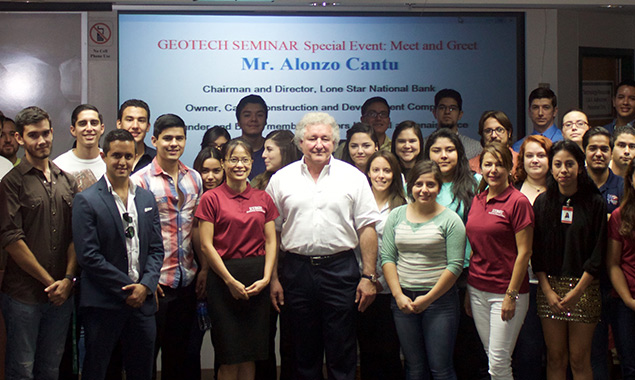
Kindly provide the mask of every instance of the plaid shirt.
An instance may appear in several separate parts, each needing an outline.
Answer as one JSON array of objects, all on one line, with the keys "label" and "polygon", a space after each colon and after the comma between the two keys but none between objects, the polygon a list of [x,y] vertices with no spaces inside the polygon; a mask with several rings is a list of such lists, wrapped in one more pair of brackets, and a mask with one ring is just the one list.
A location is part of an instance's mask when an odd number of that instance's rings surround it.
[{"label": "plaid shirt", "polygon": [[131,179],[137,185],[149,190],[154,194],[159,210],[165,255],[159,281],[160,284],[172,288],[184,287],[192,283],[195,277],[197,266],[191,240],[194,216],[202,192],[202,181],[200,175],[194,170],[179,162],[178,188],[182,193],[184,197],[180,210],[178,206],[178,191],[171,176],[160,167],[155,157],[150,164],[132,175]]}]

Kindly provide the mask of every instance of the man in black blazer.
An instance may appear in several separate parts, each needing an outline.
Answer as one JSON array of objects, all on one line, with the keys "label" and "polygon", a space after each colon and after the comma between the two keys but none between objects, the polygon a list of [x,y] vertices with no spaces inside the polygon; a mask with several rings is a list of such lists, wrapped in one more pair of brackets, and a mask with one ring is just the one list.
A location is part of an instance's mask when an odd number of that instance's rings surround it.
[{"label": "man in black blazer", "polygon": [[134,164],[135,144],[133,136],[127,130],[113,130],[105,137],[102,156],[107,166],[106,174],[96,183],[76,197],[73,206],[73,232],[78,263],[82,267],[80,312],[85,331],[86,353],[82,375],[83,380],[104,379],[112,351],[117,341],[122,341],[124,364],[128,379],[151,379],[154,356],[154,346],[156,333],[155,316],[157,304],[154,296],[164,256],[158,209],[153,194],[133,184],[129,179]]}]

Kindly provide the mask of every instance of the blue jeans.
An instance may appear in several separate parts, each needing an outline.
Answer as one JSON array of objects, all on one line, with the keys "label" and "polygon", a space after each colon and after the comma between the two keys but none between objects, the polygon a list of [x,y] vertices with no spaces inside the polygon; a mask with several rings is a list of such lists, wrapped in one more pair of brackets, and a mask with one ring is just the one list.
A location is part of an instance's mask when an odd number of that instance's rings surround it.
[{"label": "blue jeans", "polygon": [[611,320],[613,329],[613,334],[618,354],[620,360],[623,378],[624,380],[631,379],[635,379],[635,341],[633,338],[635,335],[635,311],[626,306],[621,299],[614,299],[612,303],[612,316]]},{"label": "blue jeans", "polygon": [[48,302],[47,303],[31,305],[19,302],[4,294],[2,298],[2,308],[6,326],[7,335],[5,380],[21,379],[58,380],[59,367],[63,352],[68,328],[74,305],[72,296],[63,304],[57,307]]},{"label": "blue jeans", "polygon": [[[427,379],[429,371],[435,379],[456,379],[453,361],[453,352],[457,334],[460,311],[457,288],[454,286],[445,294],[432,303],[427,309],[418,314],[404,314],[398,307],[393,297],[391,305],[396,327],[405,360],[406,379]],[[403,289],[404,294],[414,301],[419,296],[428,292],[414,292]]]}]

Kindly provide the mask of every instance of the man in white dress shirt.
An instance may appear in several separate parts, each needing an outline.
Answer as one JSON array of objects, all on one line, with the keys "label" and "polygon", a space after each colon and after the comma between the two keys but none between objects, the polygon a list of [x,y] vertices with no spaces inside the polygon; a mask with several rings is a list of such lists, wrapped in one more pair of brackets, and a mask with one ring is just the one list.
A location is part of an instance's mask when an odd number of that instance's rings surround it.
[{"label": "man in white dress shirt", "polygon": [[[280,273],[275,270],[271,285],[272,302],[277,309],[283,306],[288,314],[294,354],[292,377],[296,379],[316,379],[322,376],[323,357],[325,353],[329,379],[355,379],[356,353],[355,317],[356,309],[363,311],[373,302],[375,296],[377,237],[374,225],[379,219],[379,213],[366,177],[354,167],[332,157],[332,152],[339,139],[339,127],[331,115],[323,113],[309,113],[297,124],[295,140],[304,155],[303,159],[280,170],[273,176],[267,188],[281,214],[275,224],[280,236],[280,248],[284,255],[280,257]],[[360,279],[359,269],[353,250],[359,243],[362,252],[363,272]]]}]

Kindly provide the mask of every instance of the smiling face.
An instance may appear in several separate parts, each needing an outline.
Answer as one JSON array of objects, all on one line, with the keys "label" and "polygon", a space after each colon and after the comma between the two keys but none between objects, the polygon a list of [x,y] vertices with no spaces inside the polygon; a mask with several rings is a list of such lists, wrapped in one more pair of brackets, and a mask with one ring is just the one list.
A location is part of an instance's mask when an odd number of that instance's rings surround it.
[{"label": "smiling face", "polygon": [[613,105],[617,113],[618,117],[625,121],[630,121],[635,119],[635,87],[624,85],[617,89],[618,90],[613,100]]},{"label": "smiling face", "polygon": [[203,182],[203,186],[205,191],[213,189],[220,185],[223,181],[224,173],[221,163],[218,159],[211,157],[203,162],[200,174]]},{"label": "smiling face", "polygon": [[152,139],[152,144],[157,148],[157,157],[161,160],[168,162],[178,161],[184,151],[186,141],[185,130],[181,127],[171,127],[163,130],[157,138],[153,136]]},{"label": "smiling face", "polygon": [[524,169],[528,176],[535,180],[541,180],[545,178],[549,169],[548,155],[543,147],[539,144],[535,142],[528,142],[526,145],[523,159]]},{"label": "smiling face", "polygon": [[581,147],[584,134],[588,131],[589,127],[587,116],[583,113],[578,111],[572,111],[563,116],[562,130],[563,138],[571,140],[575,142]]},{"label": "smiling face", "polygon": [[355,133],[351,138],[348,144],[349,153],[352,160],[356,167],[365,172],[366,165],[369,158],[378,148],[374,142],[371,138],[367,133]]},{"label": "smiling face", "polygon": [[135,141],[125,141],[115,140],[110,142],[110,148],[105,156],[102,152],[102,158],[106,165],[106,173],[108,178],[111,183],[119,180],[123,180],[129,177],[134,165],[135,151]]},{"label": "smiling face", "polygon": [[439,103],[434,109],[434,115],[437,121],[440,128],[452,128],[456,127],[463,114],[463,111],[459,109],[458,102],[453,98],[448,97],[440,99]]},{"label": "smiling face", "polygon": [[47,159],[50,155],[52,146],[53,134],[53,130],[50,126],[49,121],[45,119],[35,124],[24,125],[24,130],[22,135],[18,134],[15,135],[18,142],[24,149],[27,158],[30,162]]},{"label": "smiling face", "polygon": [[228,182],[239,182],[246,181],[251,171],[252,165],[252,158],[246,149],[242,145],[237,145],[225,158],[222,164],[225,171],[226,177]]},{"label": "smiling face", "polygon": [[453,177],[458,161],[458,155],[456,147],[452,141],[445,137],[439,137],[430,148],[429,155],[431,160],[438,164],[445,182],[446,178],[450,182]]},{"label": "smiling face", "polygon": [[597,173],[602,173],[607,169],[611,158],[611,150],[609,137],[602,135],[594,135],[588,139],[588,143],[585,152],[587,167],[590,170]]},{"label": "smiling face", "polygon": [[100,137],[104,132],[104,127],[99,118],[99,114],[93,110],[84,110],[78,114],[76,123],[70,127],[70,132],[77,140],[77,145],[82,147],[91,148],[98,145]]},{"label": "smiling face", "polygon": [[371,185],[372,190],[379,193],[383,192],[388,191],[392,182],[394,174],[391,167],[389,163],[384,157],[378,157],[370,163],[370,167],[368,173],[370,179]]},{"label": "smiling face", "polygon": [[539,98],[533,100],[529,108],[530,114],[530,119],[531,119],[535,129],[542,132],[549,128],[553,123],[557,113],[557,107],[553,107],[551,99],[546,98]]},{"label": "smiling face", "polygon": [[613,161],[618,165],[625,168],[631,161],[635,152],[635,136],[631,134],[627,133],[621,133],[616,139],[614,145],[612,156]]},{"label": "smiling face", "polygon": [[499,192],[508,187],[509,183],[509,171],[504,166],[500,157],[488,152],[483,155],[481,166],[481,170],[483,178],[490,188]]},{"label": "smiling face", "polygon": [[271,139],[267,139],[264,144],[264,150],[262,154],[267,172],[275,172],[281,168],[282,164],[282,157],[281,152],[279,146]]},{"label": "smiling face", "polygon": [[117,128],[127,130],[133,135],[135,142],[139,143],[143,141],[150,126],[147,113],[145,109],[140,107],[129,106],[123,110],[121,119],[117,121]]},{"label": "smiling face", "polygon": [[554,155],[551,167],[551,171],[554,178],[558,184],[559,191],[564,194],[573,194],[577,189],[577,178],[583,168],[580,167],[572,154],[565,150],[560,150]]},{"label": "smiling face", "polygon": [[395,142],[395,146],[396,154],[401,162],[406,166],[413,166],[416,159],[421,151],[419,138],[413,129],[409,128],[401,131],[401,133],[396,137]]},{"label": "smiling face", "polygon": [[333,130],[330,125],[319,124],[305,126],[304,136],[300,143],[300,147],[305,159],[307,165],[323,166],[328,163],[334,148],[333,137]]},{"label": "smiling face", "polygon": [[433,173],[426,173],[419,176],[415,181],[412,187],[412,195],[415,202],[421,205],[428,205],[435,202],[440,190],[440,184],[436,181]]},{"label": "smiling face", "polygon": [[261,136],[263,130],[266,124],[266,114],[265,110],[261,104],[253,103],[247,103],[240,113],[237,124],[241,127],[243,135],[253,137]]}]

